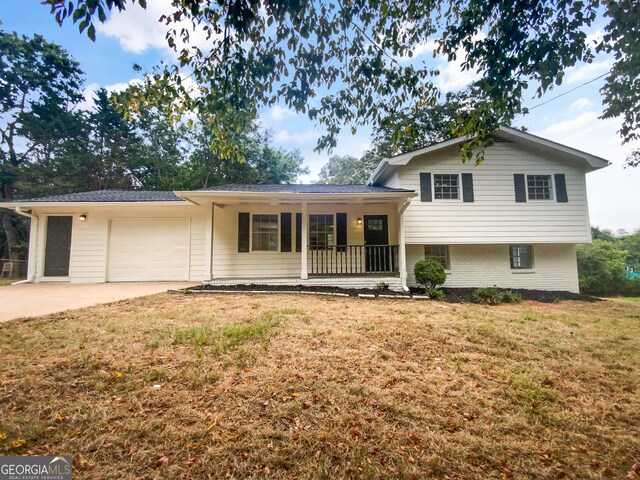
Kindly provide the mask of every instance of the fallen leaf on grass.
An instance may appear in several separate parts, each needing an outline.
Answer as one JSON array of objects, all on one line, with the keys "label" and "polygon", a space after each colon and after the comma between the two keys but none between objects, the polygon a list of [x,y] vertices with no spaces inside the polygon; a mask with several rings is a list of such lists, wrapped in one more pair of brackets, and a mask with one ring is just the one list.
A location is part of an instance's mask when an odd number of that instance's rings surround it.
[{"label": "fallen leaf on grass", "polygon": [[155,467],[158,468],[162,467],[168,464],[169,462],[169,458],[163,455],[163,456],[158,457],[155,463]]},{"label": "fallen leaf on grass", "polygon": [[17,449],[21,447],[27,443],[26,440],[22,439],[19,439],[12,442],[11,443],[12,448]]}]

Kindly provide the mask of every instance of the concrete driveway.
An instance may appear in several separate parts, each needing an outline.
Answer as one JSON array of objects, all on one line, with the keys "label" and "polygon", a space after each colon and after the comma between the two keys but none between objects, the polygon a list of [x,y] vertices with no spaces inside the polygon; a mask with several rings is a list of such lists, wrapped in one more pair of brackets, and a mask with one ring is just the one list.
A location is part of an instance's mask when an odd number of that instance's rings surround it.
[{"label": "concrete driveway", "polygon": [[177,289],[197,285],[197,283],[155,282],[130,282],[125,283],[77,284],[28,284],[0,286],[0,322],[17,318],[37,316],[104,303],[165,292],[170,289]]}]

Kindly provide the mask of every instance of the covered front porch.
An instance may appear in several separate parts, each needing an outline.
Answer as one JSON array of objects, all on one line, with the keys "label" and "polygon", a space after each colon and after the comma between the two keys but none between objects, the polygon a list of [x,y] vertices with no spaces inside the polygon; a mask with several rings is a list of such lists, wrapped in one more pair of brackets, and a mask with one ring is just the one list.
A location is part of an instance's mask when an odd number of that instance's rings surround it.
[{"label": "covered front porch", "polygon": [[[210,258],[205,259],[206,269],[210,274],[207,283],[224,284],[244,283],[342,286],[346,288],[372,288],[381,283],[400,289],[406,286],[406,266],[403,237],[403,212],[414,192],[400,190],[359,186],[361,191],[333,192],[330,185],[322,185],[316,190],[300,192],[296,191],[260,192],[208,190],[180,193],[184,198],[211,210],[210,238],[205,238],[205,251]],[[285,185],[280,187],[291,189],[314,186]]]}]

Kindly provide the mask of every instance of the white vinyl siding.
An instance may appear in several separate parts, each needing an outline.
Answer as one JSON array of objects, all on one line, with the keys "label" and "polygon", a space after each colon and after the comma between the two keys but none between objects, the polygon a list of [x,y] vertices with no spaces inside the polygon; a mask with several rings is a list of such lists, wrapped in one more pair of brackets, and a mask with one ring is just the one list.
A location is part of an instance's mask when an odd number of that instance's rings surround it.
[{"label": "white vinyl siding", "polygon": [[[455,288],[472,288],[496,286],[502,288],[518,288],[578,292],[578,281],[575,245],[569,244],[533,244],[535,259],[534,268],[529,270],[511,270],[508,245],[493,244],[491,245],[449,245],[451,268],[447,273],[447,279],[444,286]],[[416,262],[424,258],[424,245],[407,245],[407,262],[408,284],[415,286],[414,267]]]},{"label": "white vinyl siding", "polygon": [[[44,207],[34,211],[42,219],[47,214],[64,214],[73,215],[73,222],[69,282],[86,283],[103,282],[107,280],[108,247],[109,243],[109,224],[112,219],[147,219],[174,218],[189,219],[190,225],[188,247],[188,279],[192,281],[202,280],[205,272],[205,234],[207,209],[196,206],[184,205],[176,206],[168,205],[133,204],[125,206],[104,207],[82,206],[56,207]],[[39,225],[36,261],[36,281],[42,281],[44,253],[43,241],[45,237],[46,221],[41,221]],[[87,214],[87,220],[83,222],[78,220],[79,214]]]},{"label": "white vinyl siding", "polygon": [[[557,160],[532,148],[506,142],[500,142],[486,149],[484,163],[477,166],[472,163],[461,164],[458,148],[454,147],[413,159],[406,166],[398,166],[396,187],[420,191],[420,172],[428,172],[432,174],[473,173],[474,202],[437,201],[421,202],[419,197],[413,198],[404,215],[405,235],[407,244],[481,244],[504,243],[508,244],[525,243],[586,243],[591,241],[588,213],[584,170],[579,166],[570,162]],[[529,201],[522,203],[515,203],[514,174],[539,175],[542,171],[550,174],[565,173],[568,203],[559,203],[555,201]]]},{"label": "white vinyl siding", "polygon": [[[300,277],[301,269],[301,252],[295,252],[296,213],[301,213],[301,205],[282,205],[272,206],[258,203],[239,205],[227,204],[222,207],[214,206],[213,237],[213,266],[212,271],[214,279],[228,279],[293,278]],[[275,252],[267,254],[261,252],[237,253],[238,229],[238,212],[249,212],[253,214],[279,214],[283,212],[292,212],[292,252]],[[347,244],[363,244],[363,225],[357,225],[357,219],[366,215],[387,214],[389,223],[389,240],[391,244],[397,244],[398,234],[398,225],[397,206],[393,204],[369,204],[363,205],[326,204],[322,205],[309,205],[308,210],[309,215],[333,215],[335,228],[335,213],[347,213]]]}]

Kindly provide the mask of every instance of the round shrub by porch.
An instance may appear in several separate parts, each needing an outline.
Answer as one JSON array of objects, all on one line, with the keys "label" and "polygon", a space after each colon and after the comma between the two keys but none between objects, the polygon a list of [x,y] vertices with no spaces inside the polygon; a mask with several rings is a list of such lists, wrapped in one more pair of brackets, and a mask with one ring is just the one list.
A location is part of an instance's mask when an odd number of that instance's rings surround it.
[{"label": "round shrub by porch", "polygon": [[437,288],[446,282],[446,274],[444,268],[439,262],[429,259],[417,261],[414,267],[414,273],[416,282],[423,286],[428,290]]}]

